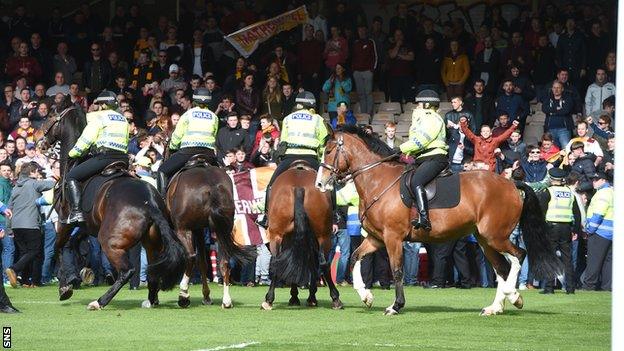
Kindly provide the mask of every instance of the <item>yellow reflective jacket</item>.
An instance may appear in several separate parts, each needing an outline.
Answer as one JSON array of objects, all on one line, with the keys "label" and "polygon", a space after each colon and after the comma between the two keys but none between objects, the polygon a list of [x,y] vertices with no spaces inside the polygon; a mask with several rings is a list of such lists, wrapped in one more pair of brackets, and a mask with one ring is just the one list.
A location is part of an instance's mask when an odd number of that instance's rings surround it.
[{"label": "yellow reflective jacket", "polygon": [[448,146],[446,142],[446,127],[442,118],[437,112],[427,109],[414,109],[412,116],[412,120],[409,132],[409,140],[400,145],[400,149],[403,153],[420,158],[437,154],[444,155],[448,155]]},{"label": "yellow reflective jacket", "polygon": [[575,198],[570,188],[566,186],[552,186],[547,189],[551,195],[546,214],[546,221],[550,222],[565,223],[570,223],[574,221],[573,207]]},{"label": "yellow reflective jacket", "polygon": [[208,109],[203,109],[199,107],[193,107],[182,115],[172,135],[169,148],[175,150],[180,148],[197,147],[203,147],[215,150],[215,146],[216,136],[218,128],[218,116]]},{"label": "yellow reflective jacket", "polygon": [[75,158],[84,154],[91,146],[95,144],[97,148],[104,148],[123,152],[127,153],[128,149],[129,129],[129,125],[125,117],[116,111],[110,110],[103,110],[87,113],[87,125],[74,146],[69,152],[70,157]]},{"label": "yellow reflective jacket", "polygon": [[303,109],[294,112],[285,117],[282,123],[282,129],[280,138],[282,142],[286,142],[288,146],[287,150],[285,154],[290,155],[314,155],[320,158],[324,151],[324,143],[328,133],[325,125],[321,116],[317,114],[313,114],[308,110]]}]

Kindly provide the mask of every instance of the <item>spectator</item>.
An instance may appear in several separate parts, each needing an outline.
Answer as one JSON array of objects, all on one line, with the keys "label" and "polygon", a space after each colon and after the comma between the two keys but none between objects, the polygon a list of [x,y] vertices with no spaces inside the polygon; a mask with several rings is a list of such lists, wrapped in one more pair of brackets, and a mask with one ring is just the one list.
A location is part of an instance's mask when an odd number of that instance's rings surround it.
[{"label": "spectator", "polygon": [[438,49],[439,42],[435,41],[434,37],[427,37],[424,41],[424,50],[416,58],[416,78],[419,83],[418,88],[418,92],[429,89],[441,93],[441,84],[440,73],[442,60],[441,55]]},{"label": "spectator", "polygon": [[83,96],[79,95],[79,84],[77,83],[71,83],[70,86],[70,93],[69,91],[70,98],[72,103],[81,108],[85,113],[87,110],[87,99]]},{"label": "spectator", "polygon": [[228,118],[232,113],[236,114],[235,105],[232,97],[228,95],[224,95],[221,99],[214,113],[219,117],[220,125],[225,125]]},{"label": "spectator", "polygon": [[[570,77],[568,69],[564,68],[559,68],[557,71],[556,80],[562,84],[564,89],[563,93],[567,98],[573,102],[572,114],[578,114],[582,113],[582,104],[583,102],[579,93],[579,89],[570,83],[569,78]],[[549,87],[552,88],[552,85]]]},{"label": "spectator", "polygon": [[337,103],[343,101],[348,105],[350,102],[349,94],[352,89],[352,83],[351,78],[346,75],[346,70],[342,64],[337,64],[328,80],[326,80],[323,86],[323,91],[328,94],[328,100],[327,109],[331,120],[337,118]]},{"label": "spectator", "polygon": [[31,85],[42,76],[42,68],[35,58],[29,55],[29,45],[25,42],[21,42],[19,46],[18,56],[8,58],[6,62],[6,73],[9,79],[14,81],[21,77],[25,77],[29,85]]},{"label": "spectator", "polygon": [[248,135],[248,131],[243,129],[239,126],[239,119],[236,113],[234,112],[227,116],[226,125],[218,130],[216,144],[218,162],[223,162],[226,152],[229,150],[237,148],[243,148],[246,146]]},{"label": "spectator", "polygon": [[160,82],[168,77],[169,67],[167,52],[166,50],[159,50],[157,54],[157,60],[154,62],[153,67],[154,80]]},{"label": "spectator", "polygon": [[46,94],[48,96],[54,96],[58,93],[62,93],[64,95],[68,95],[69,93],[69,86],[65,83],[65,79],[62,71],[57,71],[54,77],[55,85],[54,85],[47,89]]},{"label": "spectator", "polygon": [[[0,202],[3,204],[8,204],[11,198],[12,186],[13,167],[10,160],[5,159],[0,162]],[[13,236],[7,235],[0,239],[2,249],[0,252],[1,263],[3,267],[9,267],[13,265],[14,260],[15,246]],[[5,218],[3,215],[0,219],[0,229],[5,230],[5,232],[7,227]],[[2,282],[3,284],[8,282],[8,278],[3,270],[0,277],[3,277]],[[6,150],[2,149],[0,151],[4,151],[6,154]]]},{"label": "spectator", "polygon": [[415,30],[418,26],[417,20],[408,14],[408,5],[404,2],[400,2],[396,7],[396,15],[390,19],[389,26],[389,32],[394,34],[397,30],[401,30],[402,33],[407,33],[408,39],[407,41],[409,42],[413,39],[411,34],[415,34]]},{"label": "spectator", "polygon": [[590,74],[594,74],[598,68],[602,67],[604,64],[603,58],[607,57],[608,51],[613,47],[609,39],[606,34],[602,30],[600,21],[596,20],[593,20],[587,37],[587,52],[592,54],[587,56],[587,66]]},{"label": "spectator", "polygon": [[149,58],[149,52],[144,50],[139,54],[139,58],[135,66],[132,71],[131,78],[130,77],[131,82],[130,87],[135,90],[143,88],[146,84],[152,83],[155,79],[154,72],[154,64]]},{"label": "spectator", "polygon": [[577,137],[571,139],[569,143],[565,146],[565,152],[567,153],[571,151],[570,147],[574,142],[578,141],[583,142],[585,151],[595,155],[596,157],[595,165],[598,165],[602,159],[603,155],[603,152],[599,144],[595,139],[590,137],[587,135],[588,129],[588,122],[582,121],[578,123],[576,131],[577,131]]},{"label": "spectator", "polygon": [[282,97],[283,101],[282,108],[282,118],[290,114],[293,110],[295,106],[295,101],[296,97],[293,93],[293,87],[291,83],[287,83],[282,86]]},{"label": "spectator", "polygon": [[568,160],[570,172],[579,173],[579,191],[587,191],[592,189],[591,184],[591,177],[596,171],[595,163],[596,155],[589,153],[588,155],[584,150],[584,143],[580,141],[575,141],[570,147],[571,150],[568,156]]},{"label": "spectator", "polygon": [[396,135],[396,124],[393,122],[386,122],[384,126],[384,136],[382,137],[382,141],[388,145],[391,148],[397,152],[400,151],[399,148],[401,141],[397,140]]},{"label": "spectator", "polygon": [[327,40],[323,54],[325,61],[325,65],[329,72],[333,70],[338,63],[344,65],[346,61],[349,54],[349,48],[347,40],[342,36],[340,28],[336,25],[332,25],[330,29],[331,38]]},{"label": "spectator", "polygon": [[77,71],[77,67],[76,62],[73,56],[68,55],[68,46],[66,42],[59,42],[57,45],[57,54],[54,55],[54,70],[57,72],[62,72],[65,79],[69,82],[73,82],[74,73]]},{"label": "spectator", "polygon": [[525,174],[525,182],[530,183],[541,182],[545,178],[547,174],[548,168],[552,168],[552,165],[549,165],[545,160],[541,158],[541,150],[537,146],[533,145],[529,145],[526,149],[528,152],[525,159],[523,156],[520,161],[520,165]]},{"label": "spectator", "polygon": [[203,34],[201,29],[198,28],[193,31],[192,39],[193,39],[191,44],[185,47],[184,56],[184,70],[190,74],[195,74],[201,77],[203,77],[205,73],[214,69],[215,63],[214,55],[212,49],[204,40]]},{"label": "spectator", "polygon": [[287,51],[285,49],[283,45],[277,44],[274,49],[272,53],[267,57],[269,64],[275,63],[279,72],[278,81],[282,83],[292,83],[296,80],[295,69],[295,57]]},{"label": "spectator", "polygon": [[83,78],[84,88],[88,95],[89,101],[92,101],[102,90],[107,88],[112,81],[112,71],[109,63],[101,54],[101,46],[97,43],[93,43],[91,46],[91,58],[85,63],[83,71]]},{"label": "spectator", "polygon": [[388,80],[390,100],[394,102],[413,101],[413,94],[412,90],[413,80],[413,62],[415,58],[414,51],[404,38],[404,32],[397,28],[393,33],[393,38],[394,42],[388,51],[387,65],[388,71]]},{"label": "spectator", "polygon": [[502,62],[506,70],[510,69],[514,65],[519,67],[524,71],[530,71],[532,68],[532,57],[529,51],[525,46],[523,42],[523,38],[522,33],[516,31],[512,33],[511,44],[505,51],[502,57]]},{"label": "spectator", "polygon": [[565,147],[571,139],[571,131],[573,124],[572,116],[571,115],[573,107],[573,101],[567,98],[564,98],[564,91],[563,84],[557,81],[554,81],[552,87],[551,92],[548,98],[542,102],[542,110],[546,115],[546,119],[544,125],[545,130],[552,134],[558,147]]},{"label": "spectator", "polygon": [[373,80],[373,75],[377,65],[377,49],[373,40],[368,37],[368,28],[364,25],[358,25],[358,38],[354,43],[352,49],[352,62],[353,76],[356,85],[360,106],[360,111],[373,116],[373,100],[372,96]]},{"label": "spectator", "polygon": [[605,151],[607,148],[607,139],[608,139],[614,136],[614,132],[611,126],[612,119],[609,115],[605,114],[598,117],[598,123],[593,123],[593,117],[587,117],[586,121],[591,127],[593,132],[593,136],[598,142],[602,150]]},{"label": "spectator", "polygon": [[616,68],[616,53],[613,51],[609,51],[607,55],[606,54],[605,64],[604,66],[606,71],[607,77],[607,81],[611,83],[615,84]]},{"label": "spectator", "polygon": [[352,111],[348,107],[347,103],[344,101],[340,101],[337,105],[336,116],[335,120],[330,118],[330,122],[331,126],[335,129],[340,126],[345,125],[356,125],[357,121]]},{"label": "spectator", "polygon": [[[40,284],[42,263],[42,236],[40,226],[40,217],[36,203],[42,192],[51,189],[56,182],[52,180],[37,180],[41,175],[39,166],[35,163],[27,163],[22,168],[16,186],[13,190],[9,204],[13,212],[11,227],[14,233],[15,243],[21,253],[19,260],[7,268],[6,272],[12,287],[17,287],[17,274],[21,272],[24,285],[35,286]],[[30,272],[30,283],[26,279],[26,272]]]},{"label": "spectator", "polygon": [[[19,116],[19,111],[22,107],[22,103],[15,97],[15,90],[14,86],[10,84],[6,84],[3,91],[4,93],[2,100],[0,102],[0,108],[3,108],[11,120],[13,120],[14,116]],[[13,121],[8,125],[2,129],[13,129]]]},{"label": "spectator", "polygon": [[[451,164],[451,169],[457,172],[462,171],[464,161],[468,158],[468,154],[472,154],[472,149],[470,143],[465,140],[466,136],[460,127],[460,121],[461,117],[466,117],[468,125],[471,130],[476,130],[476,126],[474,117],[471,111],[464,109],[464,105],[463,98],[459,96],[451,97],[451,104],[453,109],[445,114],[445,118],[447,131],[447,142],[449,146],[449,160]],[[467,155],[463,155],[465,151]]]},{"label": "spectator", "polygon": [[261,110],[263,114],[268,114],[271,118],[276,120],[281,121],[284,117],[282,113],[284,100],[283,102],[282,90],[277,78],[273,77],[269,77],[267,81],[264,89],[262,93],[263,98],[262,102],[262,106]]},{"label": "spectator", "polygon": [[615,84],[607,82],[607,76],[604,68],[597,68],[595,78],[596,76],[595,82],[588,87],[585,99],[585,114],[588,116],[597,111],[601,110],[603,101],[609,97],[615,95]]},{"label": "spectator", "polygon": [[387,91],[386,86],[386,80],[385,76],[386,66],[386,59],[388,35],[384,32],[382,28],[383,24],[383,20],[380,16],[376,16],[373,18],[370,36],[375,43],[378,55],[378,62],[377,67],[374,78],[375,84],[379,90]]},{"label": "spectator", "polygon": [[535,51],[535,64],[532,71],[532,75],[535,85],[536,96],[538,101],[543,101],[547,96],[549,92],[548,87],[551,83],[556,70],[556,60],[557,58],[555,49],[548,40],[546,34],[541,34],[538,39],[538,46]]},{"label": "spectator", "polygon": [[280,136],[280,132],[275,126],[273,118],[269,114],[265,114],[260,117],[260,130],[257,131],[254,139],[253,150],[255,151],[263,140],[271,146],[278,146]]},{"label": "spectator", "polygon": [[304,25],[304,40],[298,44],[297,53],[297,61],[299,76],[299,81],[302,86],[317,96],[320,90],[321,84],[322,55],[324,50],[323,43],[314,38],[314,29],[312,25]]},{"label": "spectator", "polygon": [[518,120],[522,124],[526,120],[526,116],[528,112],[524,110],[525,106],[524,102],[520,94],[516,93],[514,84],[512,79],[505,79],[503,83],[503,93],[496,99],[496,110],[499,115],[506,114],[512,120]]},{"label": "spectator", "polygon": [[137,96],[137,91],[127,86],[127,80],[126,75],[120,74],[115,77],[114,85],[111,89],[117,96],[122,95],[125,99],[129,101],[134,102]]},{"label": "spectator", "polygon": [[167,30],[166,35],[166,39],[160,42],[159,49],[167,51],[168,56],[172,62],[177,63],[181,61],[184,50],[184,44],[178,40],[177,35],[177,27],[170,26]]},{"label": "spectator", "polygon": [[111,75],[114,77],[122,76],[127,77],[129,73],[128,63],[120,58],[118,51],[110,51],[107,56],[108,61],[111,67]]},{"label": "spectator", "polygon": [[[242,85],[236,90],[235,98],[237,111],[240,115],[251,115],[253,120],[257,113],[260,105],[260,93],[254,87],[254,76],[252,72],[248,72],[243,75]],[[251,124],[255,126],[253,132],[257,129],[257,122]]]},{"label": "spectator", "polygon": [[45,169],[49,167],[49,164],[47,158],[41,154],[40,149],[37,149],[36,145],[32,141],[26,144],[24,157],[18,159],[15,164],[18,169],[21,165],[30,163],[34,162],[38,164],[42,168],[40,169]]},{"label": "spectator", "polygon": [[224,83],[224,92],[234,94],[236,90],[241,84],[247,69],[247,60],[243,57],[238,57],[235,62],[234,72],[227,76],[226,77]]},{"label": "spectator", "polygon": [[47,85],[52,81],[53,65],[53,57],[51,53],[47,48],[42,46],[42,39],[41,34],[37,32],[33,32],[30,36],[30,44],[31,42],[30,52],[31,56],[36,59],[39,64],[41,68],[41,78]]},{"label": "spectator", "polygon": [[39,102],[36,110],[32,113],[31,118],[32,125],[35,130],[39,130],[44,122],[48,118],[50,111],[50,103],[46,101]]},{"label": "spectator", "polygon": [[474,91],[468,95],[464,101],[464,106],[470,111],[471,111],[474,117],[474,125],[479,126],[483,124],[494,126],[495,118],[495,113],[494,100],[490,94],[486,92],[486,87],[484,79],[478,79],[474,82],[473,89]]},{"label": "spectator", "polygon": [[560,151],[559,146],[555,145],[553,137],[551,133],[545,132],[542,136],[541,140],[540,153],[541,151],[540,158],[550,163],[558,163],[560,156]]},{"label": "spectator", "polygon": [[587,53],[584,35],[576,30],[576,21],[572,18],[568,18],[565,25],[566,29],[564,33],[560,36],[556,47],[560,66],[567,69],[570,75],[571,82],[579,91],[580,83],[580,79],[585,76],[587,64]]},{"label": "spectator", "polygon": [[587,266],[581,278],[582,288],[588,290],[595,290],[598,286],[598,282],[601,281],[600,288],[603,290],[610,291],[612,278],[612,251],[613,229],[613,214],[614,193],[613,188],[606,179],[606,175],[599,173],[591,175],[593,186],[596,192],[591,201],[587,213],[587,218],[585,229],[589,235],[587,240]]},{"label": "spectator", "polygon": [[501,54],[493,45],[493,40],[491,36],[488,36],[483,39],[484,49],[476,54],[475,61],[472,68],[474,77],[483,81],[488,93],[495,93],[498,88],[500,78],[501,64]]},{"label": "spectator", "polygon": [[451,40],[449,44],[449,49],[442,62],[441,72],[442,80],[446,88],[447,94],[448,97],[457,96],[464,96],[464,86],[470,74],[470,67],[467,55],[460,49],[459,42],[456,40]]},{"label": "spectator", "polygon": [[508,129],[511,127],[510,119],[508,115],[505,113],[501,113],[503,114],[500,114],[495,124],[495,126],[492,130],[492,137],[496,137],[503,134]]},{"label": "spectator", "polygon": [[187,89],[188,85],[184,79],[180,75],[179,68],[177,64],[172,64],[169,68],[169,78],[163,80],[160,86],[164,93],[169,94],[169,96],[172,101],[175,100],[175,95],[176,91],[180,89],[185,90]]},{"label": "spectator", "polygon": [[491,127],[485,125],[481,126],[481,130],[480,137],[477,137],[468,127],[468,119],[463,116],[460,119],[460,126],[467,139],[471,141],[474,146],[474,154],[473,161],[482,161],[488,164],[488,168],[491,172],[496,170],[496,154],[502,153],[499,147],[505,141],[518,126],[519,122],[514,121],[511,127],[503,134],[497,137],[492,137]]},{"label": "spectator", "polygon": [[231,164],[226,164],[226,170],[232,171],[235,173],[243,172],[254,168],[253,164],[246,160],[247,156],[246,152],[242,149],[234,149],[234,162],[230,163]]},{"label": "spectator", "polygon": [[209,16],[206,21],[206,28],[203,33],[203,39],[206,44],[211,48],[214,56],[215,61],[219,61],[222,55],[223,51],[223,40],[224,34],[218,26],[217,19],[213,16]]},{"label": "spectator", "polygon": [[[504,144],[505,149],[509,150],[514,153],[518,155],[522,155],[526,154],[526,144],[522,140],[520,131],[516,130],[511,133],[511,134],[505,145]],[[511,160],[515,162],[515,159]]]}]

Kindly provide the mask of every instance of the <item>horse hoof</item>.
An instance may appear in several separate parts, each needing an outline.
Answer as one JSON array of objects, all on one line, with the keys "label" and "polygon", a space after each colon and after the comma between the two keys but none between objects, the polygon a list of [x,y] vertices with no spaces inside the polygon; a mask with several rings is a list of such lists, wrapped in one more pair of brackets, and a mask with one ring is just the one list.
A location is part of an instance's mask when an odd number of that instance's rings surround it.
[{"label": "horse hoof", "polygon": [[221,307],[223,308],[221,309],[229,309],[233,308],[233,304],[231,302],[229,303],[222,303]]},{"label": "horse hoof", "polygon": [[310,307],[316,307],[318,306],[317,301],[312,301],[308,300],[307,302],[307,306]]},{"label": "horse hoof", "polygon": [[289,301],[288,305],[291,306],[300,306],[300,300],[297,298],[291,298]]},{"label": "horse hoof", "polygon": [[152,308],[153,306],[150,302],[149,300],[144,300],[141,305],[142,308]]},{"label": "horse hoof", "polygon": [[522,309],[524,304],[523,301],[523,299],[521,295],[518,295],[518,297],[516,301],[512,304],[518,309]]},{"label": "horse hoof", "polygon": [[372,308],[373,304],[374,298],[372,294],[373,293],[368,293],[367,295],[362,301],[366,306],[368,308]]},{"label": "horse hoof", "polygon": [[203,305],[208,305],[208,306],[213,304],[212,300],[210,299],[203,299],[202,302]]},{"label": "horse hoof", "polygon": [[178,302],[178,306],[182,308],[186,308],[189,307],[190,303],[190,299],[187,297],[185,297],[179,296]]},{"label": "horse hoof", "polygon": [[67,300],[72,297],[73,293],[73,291],[72,286],[67,286],[59,288],[59,300],[62,301]]},{"label": "horse hoof", "polygon": [[332,309],[336,310],[340,310],[344,308],[342,302],[340,300],[336,300],[332,302]]},{"label": "horse hoof", "polygon": [[261,305],[261,309],[264,310],[268,311],[273,309],[272,304],[265,301]]},{"label": "horse hoof", "polygon": [[503,312],[502,310],[498,310],[493,308],[490,306],[488,307],[486,307],[481,310],[480,316],[490,316],[500,314],[504,313]]},{"label": "horse hoof", "polygon": [[87,310],[101,310],[102,308],[99,303],[98,301],[93,301],[87,305]]},{"label": "horse hoof", "polygon": [[391,305],[390,307],[386,308],[384,312],[384,315],[397,315],[399,312],[395,310]]}]

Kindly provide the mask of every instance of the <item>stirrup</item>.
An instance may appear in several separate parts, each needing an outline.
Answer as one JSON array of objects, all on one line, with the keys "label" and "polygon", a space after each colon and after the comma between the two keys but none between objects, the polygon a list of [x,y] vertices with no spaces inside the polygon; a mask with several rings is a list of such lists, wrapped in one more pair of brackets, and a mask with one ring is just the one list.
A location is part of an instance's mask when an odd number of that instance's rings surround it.
[{"label": "stirrup", "polygon": [[263,219],[256,219],[255,223],[259,226],[265,229],[268,229],[268,217],[266,214],[261,218]]},{"label": "stirrup", "polygon": [[422,229],[426,231],[430,231],[431,230],[431,226],[430,221],[426,220],[425,221],[421,220],[421,217],[413,219],[411,221],[412,226],[416,229]]},{"label": "stirrup", "polygon": [[68,225],[69,224],[74,223],[85,222],[84,215],[81,211],[77,210],[72,210],[67,220]]}]

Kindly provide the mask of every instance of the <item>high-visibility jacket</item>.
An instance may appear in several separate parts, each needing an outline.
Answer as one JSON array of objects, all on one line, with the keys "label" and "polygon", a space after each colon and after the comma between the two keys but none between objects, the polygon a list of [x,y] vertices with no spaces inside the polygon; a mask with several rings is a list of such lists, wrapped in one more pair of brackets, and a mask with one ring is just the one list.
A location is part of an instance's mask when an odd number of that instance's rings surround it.
[{"label": "high-visibility jacket", "polygon": [[94,144],[99,148],[104,148],[128,153],[129,125],[125,117],[116,111],[110,110],[102,110],[87,113],[87,125],[74,146],[69,152],[69,156],[73,158],[79,157],[83,154]]},{"label": "high-visibility jacket", "polygon": [[347,233],[351,236],[361,236],[361,225],[359,217],[359,195],[353,181],[351,181],[346,183],[344,187],[336,192],[336,202],[337,206],[347,206],[347,216],[346,225]]},{"label": "high-visibility jacket", "polygon": [[587,220],[585,228],[586,232],[590,234],[596,234],[606,239],[611,240],[613,239],[613,208],[614,196],[613,187],[607,184],[598,189],[592,198],[587,213]]},{"label": "high-visibility jacket", "polygon": [[414,156],[418,159],[428,156],[437,155],[448,155],[448,146],[446,142],[446,126],[441,116],[435,111],[427,109],[414,109],[412,116],[412,120],[409,132],[409,136],[407,141],[400,145],[400,149],[403,153]]},{"label": "high-visibility jacket", "polygon": [[565,223],[570,223],[574,220],[573,209],[575,198],[570,188],[566,186],[552,186],[547,189],[551,195],[546,214],[546,221],[550,222]]},{"label": "high-visibility jacket", "polygon": [[194,107],[183,114],[180,118],[172,135],[169,148],[175,150],[180,148],[197,147],[203,147],[215,150],[216,135],[218,130],[218,116],[208,109],[203,109],[199,107]]},{"label": "high-visibility jacket", "polygon": [[328,133],[322,118],[320,115],[312,113],[309,110],[303,109],[294,112],[285,117],[282,123],[282,129],[280,137],[281,142],[286,142],[288,146],[285,155],[314,155],[320,158],[324,151],[324,144]]}]

